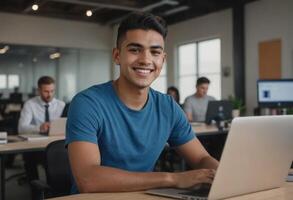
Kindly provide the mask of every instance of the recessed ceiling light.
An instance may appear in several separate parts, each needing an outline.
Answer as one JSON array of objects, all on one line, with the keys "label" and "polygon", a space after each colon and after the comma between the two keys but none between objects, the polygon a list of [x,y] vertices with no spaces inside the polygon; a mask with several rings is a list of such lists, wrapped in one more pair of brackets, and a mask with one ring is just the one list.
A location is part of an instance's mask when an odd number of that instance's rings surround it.
[{"label": "recessed ceiling light", "polygon": [[11,48],[7,45],[6,45],[2,48],[0,48],[0,54],[4,54]]},{"label": "recessed ceiling light", "polygon": [[32,5],[32,10],[37,11],[39,7],[37,4],[33,4],[35,5]]},{"label": "recessed ceiling light", "polygon": [[86,12],[86,16],[91,17],[93,13],[92,12],[91,10],[87,10]]},{"label": "recessed ceiling light", "polygon": [[61,54],[58,52],[54,53],[53,53],[49,55],[50,59],[56,59],[61,57]]}]

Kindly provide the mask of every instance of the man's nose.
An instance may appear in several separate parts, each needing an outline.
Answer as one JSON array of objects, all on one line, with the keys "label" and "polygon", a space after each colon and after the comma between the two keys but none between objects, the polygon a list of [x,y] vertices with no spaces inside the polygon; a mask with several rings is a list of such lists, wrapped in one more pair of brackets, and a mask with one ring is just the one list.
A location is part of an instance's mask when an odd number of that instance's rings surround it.
[{"label": "man's nose", "polygon": [[150,51],[146,50],[144,51],[142,51],[139,57],[139,63],[142,65],[150,65],[152,61],[152,56]]}]

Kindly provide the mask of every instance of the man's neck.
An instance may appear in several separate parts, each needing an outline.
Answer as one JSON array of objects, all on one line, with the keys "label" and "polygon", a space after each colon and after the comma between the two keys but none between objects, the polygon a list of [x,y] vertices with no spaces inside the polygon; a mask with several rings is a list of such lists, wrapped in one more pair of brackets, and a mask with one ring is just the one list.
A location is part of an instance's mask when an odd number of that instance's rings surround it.
[{"label": "man's neck", "polygon": [[205,95],[203,96],[197,93],[195,93],[195,97],[197,98],[201,98],[205,97]]},{"label": "man's neck", "polygon": [[149,88],[145,88],[141,89],[136,87],[131,86],[133,85],[128,84],[123,81],[119,79],[113,81],[113,85],[116,92],[116,93],[121,101],[129,108],[135,110],[140,110],[144,107],[146,103],[148,98],[148,94]]},{"label": "man's neck", "polygon": [[48,102],[48,101],[43,100],[41,96],[39,96],[40,101],[44,104],[50,104],[53,100],[55,98],[50,99],[52,100]]}]

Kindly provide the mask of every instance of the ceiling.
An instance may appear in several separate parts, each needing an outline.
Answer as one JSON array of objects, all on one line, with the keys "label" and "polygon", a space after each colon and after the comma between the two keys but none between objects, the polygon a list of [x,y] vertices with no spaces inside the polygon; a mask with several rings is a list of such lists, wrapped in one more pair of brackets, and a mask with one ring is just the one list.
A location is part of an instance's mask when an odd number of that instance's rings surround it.
[{"label": "ceiling", "polygon": [[[233,5],[240,3],[241,4],[245,4],[256,0],[0,0],[0,12],[6,12],[29,15],[40,16],[65,19],[91,22],[106,25],[112,25],[120,22],[124,18],[132,12],[140,11],[149,12],[163,17],[169,25],[195,17],[204,15],[213,12],[233,7]],[[32,10],[32,6],[36,2],[40,8],[36,11]],[[90,18],[85,15],[87,10],[91,10],[93,14]]]}]

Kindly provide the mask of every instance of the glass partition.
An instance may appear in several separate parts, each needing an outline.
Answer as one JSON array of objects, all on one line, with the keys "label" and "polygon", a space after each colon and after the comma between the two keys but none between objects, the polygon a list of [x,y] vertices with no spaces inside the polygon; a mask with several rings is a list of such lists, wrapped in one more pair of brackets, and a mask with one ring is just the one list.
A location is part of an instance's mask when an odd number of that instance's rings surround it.
[{"label": "glass partition", "polygon": [[56,97],[67,102],[71,100],[76,93],[92,85],[110,80],[111,74],[111,52],[107,50],[79,49],[52,47],[23,45],[1,44],[0,42],[0,95],[2,99],[8,98],[11,93],[16,89],[18,92],[23,94],[23,100],[26,100],[31,94],[35,93],[37,85],[37,80],[44,75],[52,76],[56,81]]}]

